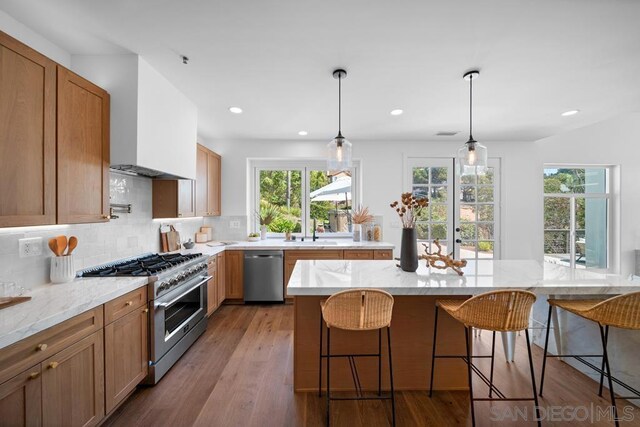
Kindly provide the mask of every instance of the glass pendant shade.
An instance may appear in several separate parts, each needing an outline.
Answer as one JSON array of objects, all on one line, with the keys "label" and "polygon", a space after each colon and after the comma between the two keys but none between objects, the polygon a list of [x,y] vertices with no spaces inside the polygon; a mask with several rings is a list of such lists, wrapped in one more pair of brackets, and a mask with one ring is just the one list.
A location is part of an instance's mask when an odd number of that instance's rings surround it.
[{"label": "glass pendant shade", "polygon": [[327,166],[328,170],[333,172],[346,170],[352,167],[352,144],[346,139],[339,134],[339,135],[332,140],[327,146]]},{"label": "glass pendant shade", "polygon": [[464,146],[459,149],[457,155],[458,171],[461,176],[470,175],[484,175],[487,169],[488,157],[487,147],[475,141],[471,140],[464,144]]}]

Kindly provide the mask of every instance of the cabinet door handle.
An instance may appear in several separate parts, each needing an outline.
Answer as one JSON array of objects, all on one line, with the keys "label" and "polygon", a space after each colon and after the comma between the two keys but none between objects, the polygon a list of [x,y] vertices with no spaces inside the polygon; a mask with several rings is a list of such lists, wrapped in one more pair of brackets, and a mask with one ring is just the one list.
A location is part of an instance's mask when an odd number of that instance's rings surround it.
[{"label": "cabinet door handle", "polygon": [[47,349],[48,345],[46,344],[40,344],[36,347],[36,351],[43,351]]},{"label": "cabinet door handle", "polygon": [[56,369],[58,367],[59,363],[54,361],[55,362],[52,362],[47,366],[51,369]]},{"label": "cabinet door handle", "polygon": [[128,306],[130,306],[134,303],[131,301],[126,301],[125,305]]},{"label": "cabinet door handle", "polygon": [[102,217],[101,215],[102,219],[108,219],[111,217],[108,215],[102,215]]},{"label": "cabinet door handle", "polygon": [[30,373],[28,378],[31,380],[38,378],[40,374],[39,372],[33,372],[31,373]]},{"label": "cabinet door handle", "polygon": [[143,313],[148,313],[149,311],[148,307],[147,309],[146,307],[143,311]]}]

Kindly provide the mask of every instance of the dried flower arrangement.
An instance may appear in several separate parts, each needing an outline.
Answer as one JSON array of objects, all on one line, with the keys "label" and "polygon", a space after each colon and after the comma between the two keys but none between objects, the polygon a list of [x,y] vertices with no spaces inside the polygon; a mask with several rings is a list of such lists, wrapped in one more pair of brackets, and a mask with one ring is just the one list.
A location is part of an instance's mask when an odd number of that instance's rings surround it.
[{"label": "dried flower arrangement", "polygon": [[370,223],[374,221],[374,217],[369,212],[369,208],[361,206],[353,210],[352,216],[352,220],[353,224],[365,224]]},{"label": "dried flower arrangement", "polygon": [[415,228],[416,221],[423,209],[424,209],[428,206],[429,202],[427,198],[416,198],[412,193],[408,192],[401,195],[401,202],[395,201],[389,205],[390,207],[396,210],[402,222],[403,228]]}]

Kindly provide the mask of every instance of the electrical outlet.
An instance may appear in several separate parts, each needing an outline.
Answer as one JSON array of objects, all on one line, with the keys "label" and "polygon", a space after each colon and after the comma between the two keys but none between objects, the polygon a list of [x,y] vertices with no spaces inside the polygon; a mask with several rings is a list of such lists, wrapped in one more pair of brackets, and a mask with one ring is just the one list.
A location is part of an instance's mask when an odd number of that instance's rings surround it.
[{"label": "electrical outlet", "polygon": [[230,221],[230,228],[235,229],[241,228],[240,227],[240,221],[236,220],[232,221]]},{"label": "electrical outlet", "polygon": [[19,255],[21,258],[28,257],[38,256],[42,255],[42,237],[35,237],[33,238],[25,238],[19,240]]}]

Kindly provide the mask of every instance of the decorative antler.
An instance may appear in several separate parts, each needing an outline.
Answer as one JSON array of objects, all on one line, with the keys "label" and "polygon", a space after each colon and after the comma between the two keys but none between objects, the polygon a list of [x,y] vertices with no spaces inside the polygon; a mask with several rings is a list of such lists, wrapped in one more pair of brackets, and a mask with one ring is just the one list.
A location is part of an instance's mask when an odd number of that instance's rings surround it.
[{"label": "decorative antler", "polygon": [[424,259],[427,261],[427,265],[439,269],[445,269],[450,268],[456,272],[460,277],[465,273],[460,269],[467,265],[467,260],[455,260],[453,256],[453,251],[447,255],[442,255],[442,247],[438,239],[435,239],[433,243],[437,248],[437,252],[430,252],[427,245],[423,243],[426,255],[420,256],[420,259]]}]

